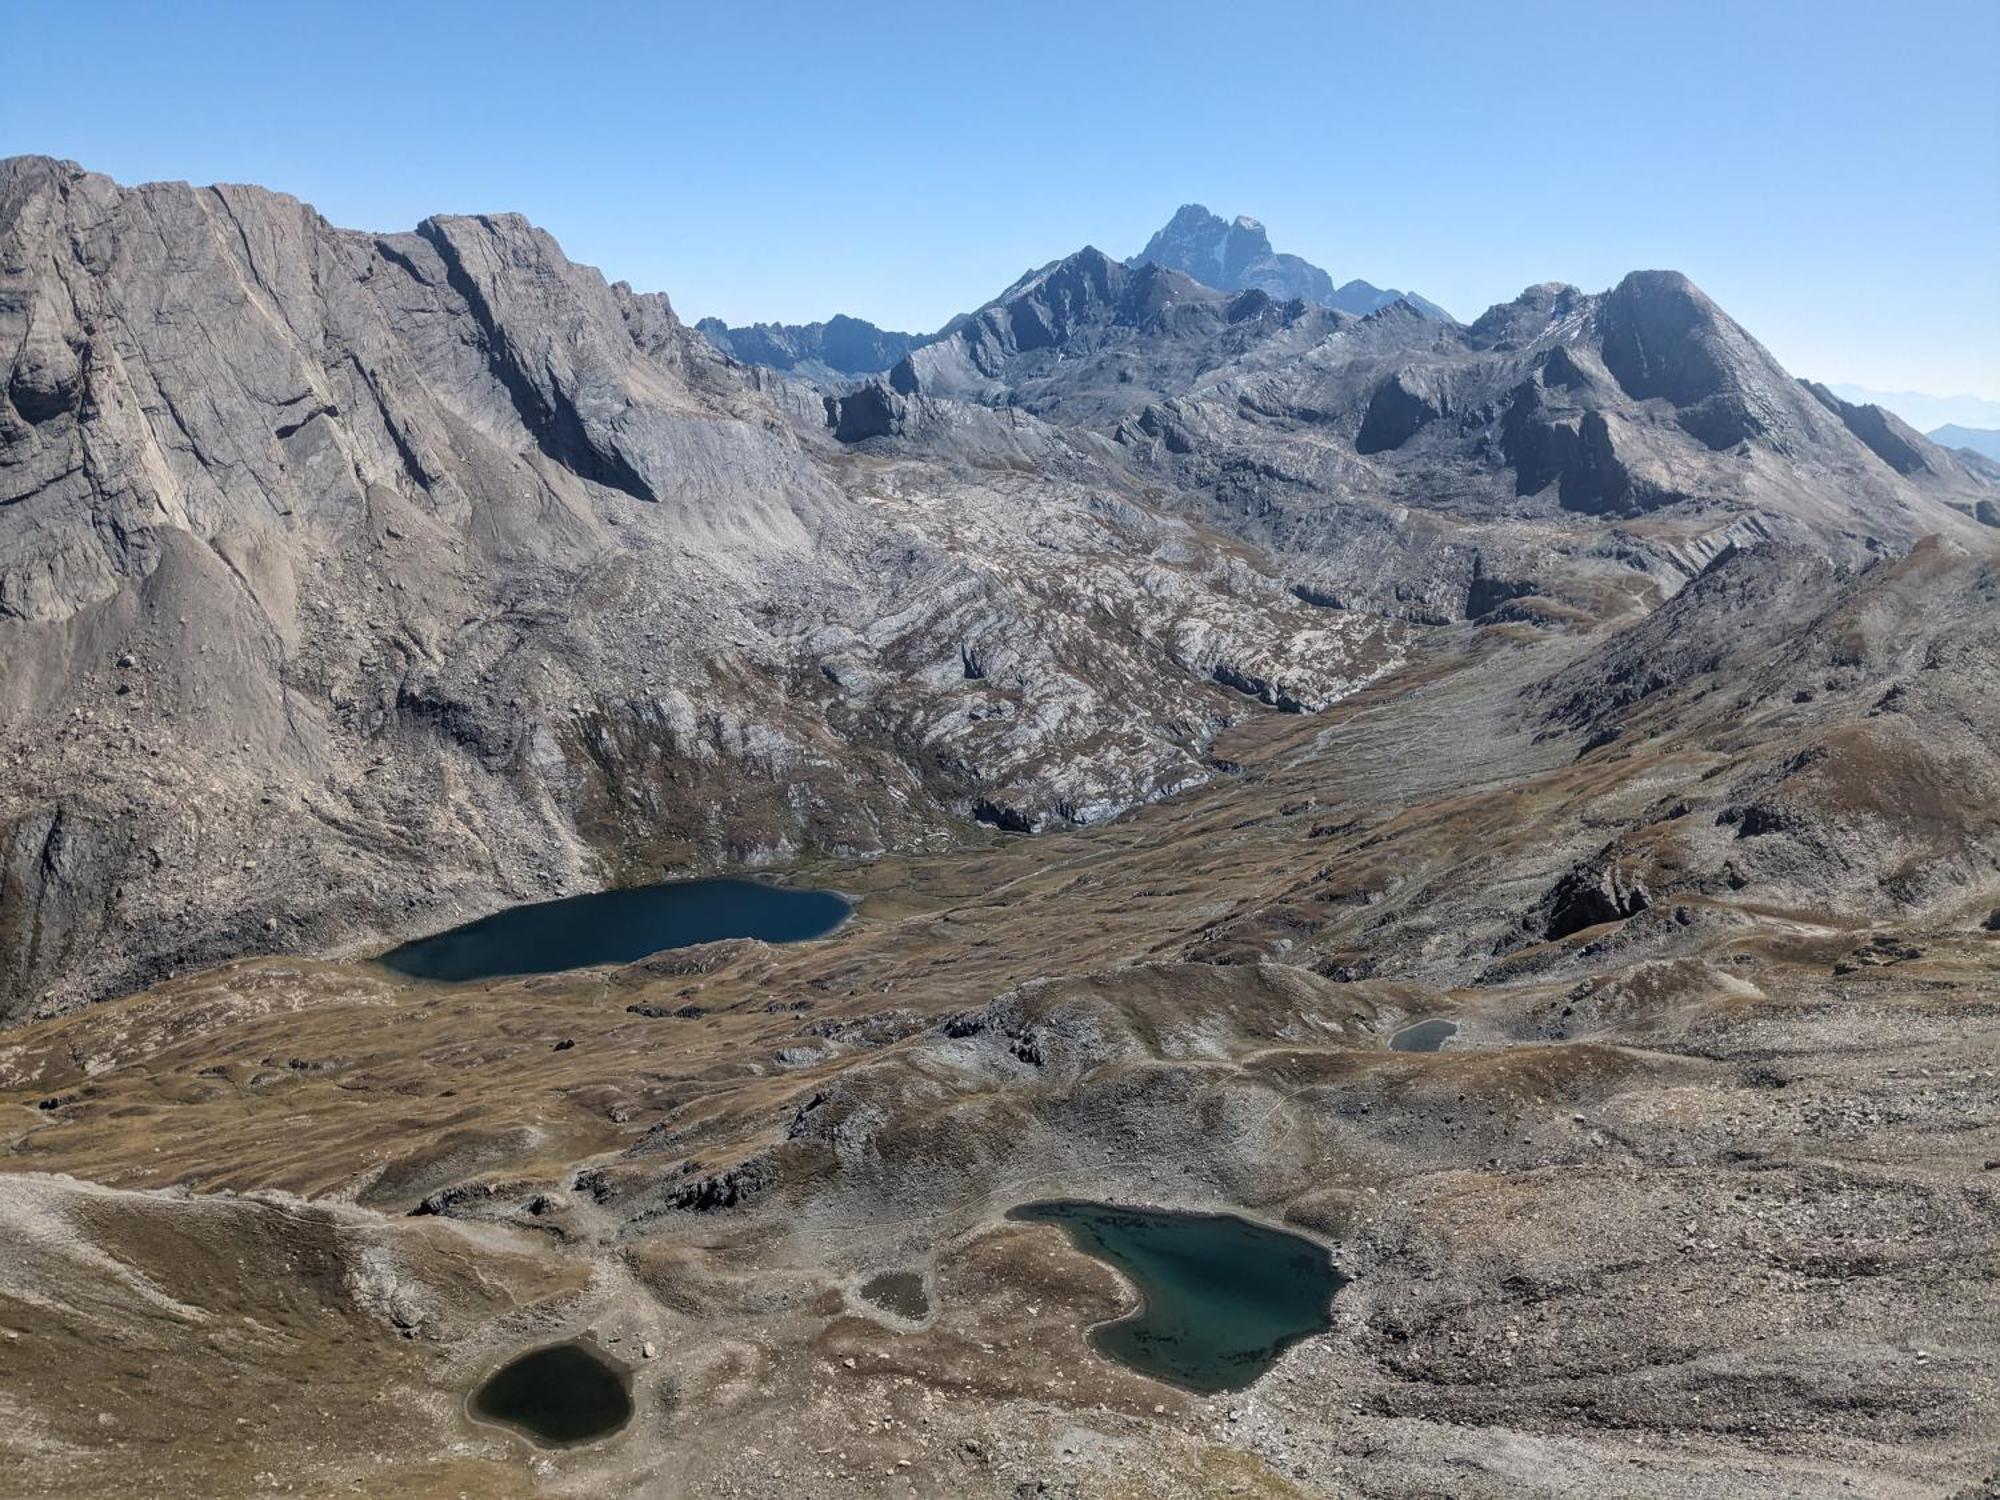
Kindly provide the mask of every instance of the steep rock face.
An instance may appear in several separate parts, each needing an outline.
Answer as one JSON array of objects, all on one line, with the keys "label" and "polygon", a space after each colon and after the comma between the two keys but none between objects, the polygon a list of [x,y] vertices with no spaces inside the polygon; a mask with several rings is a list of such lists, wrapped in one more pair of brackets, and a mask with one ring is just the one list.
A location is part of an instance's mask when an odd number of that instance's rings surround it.
[{"label": "steep rock face", "polygon": [[907,419],[908,399],[880,380],[864,383],[846,396],[825,398],[828,422],[837,440],[844,443],[857,443],[872,438],[902,435]]},{"label": "steep rock face", "polygon": [[1683,276],[1669,271],[1633,272],[1597,301],[1591,324],[1600,359],[1625,395],[1636,401],[1661,400],[1672,407],[1675,423],[1711,450],[1720,452],[1757,437],[1784,451],[1795,445],[1824,444],[1831,435],[1821,415],[1762,347]]},{"label": "steep rock face", "polygon": [[1742,333],[1687,279],[1673,272],[1634,272],[1598,301],[1594,319],[1601,360],[1627,395],[1638,401],[1659,396],[1677,407],[1692,408],[1709,401],[1733,400],[1736,406],[1729,414],[1741,430],[1726,441],[1710,442],[1711,447],[1725,447],[1762,428],[1754,412],[1742,409],[1760,393],[1744,377],[1746,367],[1758,362]]},{"label": "steep rock face", "polygon": [[1906,475],[1931,470],[1934,460],[1944,457],[1935,450],[1952,446],[1935,437],[1927,440],[1899,418],[1879,405],[1859,405],[1842,400],[1823,384],[1803,382],[1806,389],[1874,453],[1898,473]]},{"label": "steep rock face", "polygon": [[[354,523],[374,488],[422,495],[425,509],[462,521],[473,484],[509,493],[546,488],[524,471],[514,440],[524,428],[540,453],[576,476],[647,500],[672,495],[706,527],[754,530],[760,542],[799,545],[807,517],[832,493],[791,444],[770,442],[736,420],[729,393],[665,312],[681,362],[642,356],[625,329],[620,290],[568,264],[549,238],[517,218],[430,220],[412,235],[374,237],[337,232],[297,201],[258,190],[161,184],[131,191],[57,164],[31,159],[7,163],[0,202],[7,253],[0,344],[35,388],[53,346],[72,351],[77,399],[58,411],[45,401],[2,413],[10,501],[0,559],[0,615],[62,619],[153,564],[146,533],[163,525],[213,541],[227,531],[259,536]],[[710,501],[734,485],[771,498],[749,509]]]},{"label": "steep rock face", "polygon": [[1519,389],[1509,405],[1502,436],[1502,450],[1516,471],[1516,493],[1531,496],[1554,486],[1563,509],[1602,516],[1683,497],[1673,493],[1639,492],[1613,440],[1610,419],[1600,410],[1575,413],[1550,412],[1544,407],[1541,387],[1530,382]]},{"label": "steep rock face", "polygon": [[[409,273],[434,291],[449,289],[440,299],[441,318],[422,333],[472,325],[490,379],[504,391],[516,421],[546,457],[579,477],[649,502],[679,491],[689,497],[726,465],[750,461],[768,469],[774,458],[733,426],[689,423],[699,409],[687,383],[658,359],[642,359],[625,325],[615,289],[567,262],[550,237],[517,216],[427,219],[416,232],[428,255],[408,240],[385,243],[387,253],[404,256]],[[460,354],[425,343],[418,354],[431,369]],[[462,366],[453,371],[457,388],[479,390],[478,374]],[[482,392],[482,415],[500,429],[506,418],[494,409],[490,392]]]},{"label": "steep rock face", "polygon": [[1428,423],[1445,416],[1451,405],[1445,383],[1431,373],[1417,368],[1399,371],[1377,387],[1370,399],[1355,441],[1357,453],[1371,454],[1399,448]]},{"label": "steep rock face", "polygon": [[1273,252],[1265,226],[1245,215],[1228,222],[1197,203],[1182,206],[1127,265],[1155,264],[1180,272],[1205,285],[1227,291],[1259,290],[1278,300],[1301,299],[1361,317],[1405,298],[1427,317],[1451,321],[1443,309],[1413,293],[1380,288],[1358,279],[1336,286],[1327,272],[1295,255]]},{"label": "steep rock face", "polygon": [[16,819],[0,833],[0,946],[18,958],[20,968],[50,974],[87,963],[91,944],[102,935],[107,881],[120,867],[116,846],[122,839],[111,819],[93,816],[74,804],[57,803]]},{"label": "steep rock face", "polygon": [[298,201],[253,188],[117,185],[67,164],[29,157],[0,167],[0,848],[0,1014],[52,1007],[242,952],[404,933],[507,900],[716,863],[781,859],[807,849],[859,855],[942,835],[981,803],[1012,808],[1031,825],[1090,820],[1205,777],[1208,736],[1257,704],[1216,678],[1223,659],[1302,702],[1327,703],[1398,659],[1393,630],[1312,609],[1201,530],[1141,503],[1101,442],[989,414],[969,422],[923,407],[941,460],[856,460],[836,447],[816,394],[720,355],[678,321],[666,299],[607,283],[518,216],[441,217],[393,236],[341,232]]}]

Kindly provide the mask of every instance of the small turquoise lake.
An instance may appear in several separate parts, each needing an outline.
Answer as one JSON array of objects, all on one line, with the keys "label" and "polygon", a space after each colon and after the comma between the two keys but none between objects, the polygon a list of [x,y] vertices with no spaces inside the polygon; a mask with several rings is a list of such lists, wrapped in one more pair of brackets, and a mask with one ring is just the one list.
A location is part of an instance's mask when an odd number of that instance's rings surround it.
[{"label": "small turquoise lake", "polygon": [[1009,1211],[1010,1220],[1061,1225],[1078,1249],[1115,1267],[1136,1285],[1142,1302],[1133,1313],[1091,1329],[1088,1342],[1102,1353],[1159,1380],[1204,1393],[1241,1389],[1265,1374],[1291,1344],[1329,1328],[1333,1295],[1346,1283],[1325,1246],[1301,1236],[1235,1216],[1121,1207],[1071,1199],[1026,1204]]}]

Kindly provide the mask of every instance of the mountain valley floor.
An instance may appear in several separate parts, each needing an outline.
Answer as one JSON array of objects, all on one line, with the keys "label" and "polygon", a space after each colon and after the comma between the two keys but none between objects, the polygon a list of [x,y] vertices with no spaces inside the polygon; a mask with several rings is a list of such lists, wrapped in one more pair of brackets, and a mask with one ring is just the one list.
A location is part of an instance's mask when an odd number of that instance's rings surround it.
[{"label": "mountain valley floor", "polygon": [[[1436,980],[1457,929],[1654,802],[1701,794],[1800,732],[1787,699],[1719,727],[1683,701],[1671,725],[1584,753],[1528,710],[1534,685],[1590,661],[1564,633],[1520,625],[1436,633],[1416,663],[1317,716],[1263,715],[1220,748],[1242,773],[1096,828],[796,873],[861,897],[856,918],[824,942],[703,944],[613,970],[434,986],[363,963],[256,957],[12,1031],[0,1045],[8,1128],[0,1206],[18,1246],[0,1268],[8,1493],[575,1495],[1978,1496],[1995,1482],[2000,1242],[2000,936],[1971,911],[1898,926],[1690,888],[1637,912],[1510,948],[1460,984]],[[1095,1355],[1083,1330],[1127,1307],[1121,1282],[1050,1227],[1006,1222],[1013,1205],[1053,1195],[1244,1213],[1324,1239],[1345,1276],[1329,1333],[1295,1346],[1253,1390],[1203,1399]],[[635,1420],[604,1443],[552,1451],[468,1418],[468,1391],[517,1351],[581,1335],[635,1366]],[[894,1271],[924,1278],[927,1316],[890,1315],[858,1289]],[[1432,1015],[1460,1026],[1440,1052],[1390,1051],[1392,1032]],[[1336,961],[1374,928],[1376,973]]]}]

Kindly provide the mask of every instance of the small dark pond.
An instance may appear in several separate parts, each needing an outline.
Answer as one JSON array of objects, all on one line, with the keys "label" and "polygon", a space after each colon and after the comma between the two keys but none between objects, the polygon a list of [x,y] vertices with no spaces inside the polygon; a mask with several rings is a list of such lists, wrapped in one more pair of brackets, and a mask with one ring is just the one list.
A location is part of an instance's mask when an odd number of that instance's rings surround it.
[{"label": "small dark pond", "polygon": [[543,1446],[567,1446],[602,1437],[621,1429],[635,1411],[627,1377],[585,1344],[571,1342],[544,1347],[519,1356],[489,1377],[475,1393],[470,1407],[476,1416],[516,1428]]},{"label": "small dark pond", "polygon": [[379,959],[387,967],[414,977],[451,982],[558,971],[603,964],[630,962],[666,949],[729,938],[755,938],[776,944],[820,937],[839,925],[851,911],[848,901],[831,892],[783,887],[750,880],[719,878],[615,890],[514,907],[444,932],[404,944]]},{"label": "small dark pond", "polygon": [[1203,1393],[1241,1389],[1263,1375],[1292,1343],[1330,1327],[1331,1298],[1347,1280],[1335,1269],[1329,1250],[1309,1239],[1230,1215],[1171,1212],[1064,1200],[1026,1204],[1009,1211],[1010,1220],[1061,1224],[1079,1249],[1111,1264],[1136,1283],[1142,1299],[1137,1311],[1089,1331],[1094,1348],[1155,1378]]},{"label": "small dark pond", "polygon": [[1444,1042],[1456,1034],[1458,1027],[1457,1022],[1441,1019],[1431,1019],[1401,1029],[1392,1036],[1390,1043],[1392,1050],[1408,1052],[1434,1052],[1439,1050]]},{"label": "small dark pond", "polygon": [[919,1273],[906,1271],[880,1273],[862,1285],[860,1291],[863,1298],[888,1312],[913,1321],[921,1320],[929,1314],[930,1306],[923,1278]]}]

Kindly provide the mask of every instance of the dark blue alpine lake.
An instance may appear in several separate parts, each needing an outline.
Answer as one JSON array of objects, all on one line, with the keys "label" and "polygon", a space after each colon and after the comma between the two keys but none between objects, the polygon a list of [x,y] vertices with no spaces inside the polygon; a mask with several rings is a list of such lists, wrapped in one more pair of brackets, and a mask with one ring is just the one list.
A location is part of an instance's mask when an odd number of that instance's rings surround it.
[{"label": "dark blue alpine lake", "polygon": [[516,1428],[543,1446],[570,1446],[611,1434],[627,1424],[635,1411],[628,1375],[601,1356],[593,1347],[579,1341],[544,1347],[519,1356],[489,1377],[475,1393],[470,1406],[475,1416]]},{"label": "dark blue alpine lake", "polygon": [[1062,1225],[1077,1248],[1118,1268],[1138,1287],[1142,1303],[1133,1313],[1091,1329],[1088,1341],[1101,1352],[1162,1381],[1205,1393],[1243,1388],[1265,1374],[1292,1343],[1330,1327],[1332,1297],[1347,1280],[1334,1267],[1329,1249],[1312,1240],[1235,1216],[1121,1207],[1073,1200],[1030,1203],[1009,1211],[1009,1219]]},{"label": "dark blue alpine lake", "polygon": [[398,947],[379,959],[389,968],[414,977],[451,982],[550,972],[633,961],[663,950],[729,938],[754,938],[777,944],[820,937],[838,927],[852,910],[847,900],[832,892],[784,887],[751,880],[719,878],[614,890],[519,906]]}]

